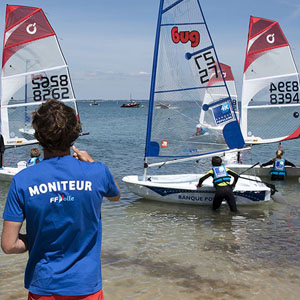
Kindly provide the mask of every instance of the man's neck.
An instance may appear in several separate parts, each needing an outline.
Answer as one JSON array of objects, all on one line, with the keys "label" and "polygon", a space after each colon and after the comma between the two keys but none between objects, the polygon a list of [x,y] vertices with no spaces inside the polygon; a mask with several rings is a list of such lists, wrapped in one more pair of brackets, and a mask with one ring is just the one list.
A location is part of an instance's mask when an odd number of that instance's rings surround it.
[{"label": "man's neck", "polygon": [[60,157],[67,156],[71,154],[70,149],[70,148],[64,151],[49,151],[45,149],[44,150],[44,156],[45,160],[47,158],[56,157]]}]

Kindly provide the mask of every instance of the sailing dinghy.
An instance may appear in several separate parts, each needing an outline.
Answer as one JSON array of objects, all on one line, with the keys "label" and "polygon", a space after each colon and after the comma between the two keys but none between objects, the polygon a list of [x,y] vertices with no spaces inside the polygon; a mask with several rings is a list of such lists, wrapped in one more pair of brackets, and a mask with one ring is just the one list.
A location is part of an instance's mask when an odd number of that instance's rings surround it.
[{"label": "sailing dinghy", "polygon": [[[131,191],[141,197],[159,201],[177,203],[185,203],[203,205],[211,204],[214,196],[214,188],[210,180],[205,181],[203,187],[197,189],[196,185],[203,174],[147,175],[147,168],[152,167],[160,167],[179,162],[183,163],[190,160],[201,160],[202,158],[236,151],[244,146],[244,141],[219,61],[203,15],[199,0],[161,0],[159,9],[150,94],[144,165],[144,176],[127,176],[122,179]],[[238,204],[248,204],[268,202],[270,198],[270,189],[256,177],[247,176],[254,181],[239,179],[234,191]],[[215,143],[208,145],[201,142],[201,136],[198,140],[190,139],[198,123],[201,109],[209,111],[213,118],[215,126],[221,128],[223,143],[219,144]],[[154,109],[156,104],[163,101],[176,106],[177,110],[166,110]],[[207,89],[211,89],[212,102],[203,104],[204,94]],[[210,85],[209,80],[213,72],[217,78],[223,78],[215,85]],[[160,160],[150,163],[150,159]],[[221,93],[224,97],[218,97]]]},{"label": "sailing dinghy", "polygon": [[[69,73],[68,67],[61,50],[55,33],[48,21],[42,9],[38,8],[22,6],[7,5],[6,10],[6,17],[3,48],[2,64],[1,91],[1,133],[4,139],[4,143],[6,148],[36,144],[37,140],[34,137],[34,131],[31,125],[31,114],[41,103],[50,99],[57,99],[74,108],[78,116],[77,106]],[[27,165],[23,163],[13,168],[3,167],[0,171],[0,180],[11,180],[12,176],[24,168]]]},{"label": "sailing dinghy", "polygon": [[[244,68],[242,97],[241,104],[242,117],[241,118],[241,128],[246,144],[251,145],[263,144],[281,142],[299,138],[300,134],[300,107],[299,84],[299,76],[297,68],[294,61],[290,46],[279,25],[278,22],[266,19],[251,16],[249,26],[248,38]],[[268,176],[272,166],[261,168],[257,165],[248,172],[260,176]],[[232,163],[226,166],[238,172],[243,172],[248,169],[252,165]],[[289,177],[300,177],[300,167],[295,168],[287,167],[287,173]]]},{"label": "sailing dinghy", "polygon": [[[208,110],[202,109],[219,99],[227,98],[227,92],[222,86],[218,88],[219,84],[223,82],[223,78],[225,79],[228,90],[231,97],[233,109],[238,120],[239,116],[238,109],[237,94],[233,74],[230,66],[220,63],[221,70],[219,69],[217,74],[215,71],[210,72],[210,77],[208,83],[208,88],[206,88],[200,113],[199,122],[196,127],[196,131],[191,138],[197,140],[200,135],[202,143],[217,143],[225,143],[222,132],[222,126],[216,126],[212,110]],[[211,88],[214,86],[216,88]]]}]

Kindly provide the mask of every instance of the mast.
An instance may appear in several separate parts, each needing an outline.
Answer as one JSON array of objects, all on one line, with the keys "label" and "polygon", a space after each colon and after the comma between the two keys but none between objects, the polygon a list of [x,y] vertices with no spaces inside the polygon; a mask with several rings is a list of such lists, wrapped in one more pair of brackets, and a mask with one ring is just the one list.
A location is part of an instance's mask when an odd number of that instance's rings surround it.
[{"label": "mast", "polygon": [[152,118],[154,103],[154,95],[156,79],[157,63],[160,35],[160,30],[161,22],[164,0],[160,0],[159,12],[158,16],[156,34],[154,50],[153,64],[152,69],[151,85],[150,90],[150,94],[148,112],[147,130],[146,137],[145,153],[144,162],[144,181],[146,177],[147,167],[147,157],[150,153],[152,151],[151,148],[151,141],[150,143],[151,136]]}]

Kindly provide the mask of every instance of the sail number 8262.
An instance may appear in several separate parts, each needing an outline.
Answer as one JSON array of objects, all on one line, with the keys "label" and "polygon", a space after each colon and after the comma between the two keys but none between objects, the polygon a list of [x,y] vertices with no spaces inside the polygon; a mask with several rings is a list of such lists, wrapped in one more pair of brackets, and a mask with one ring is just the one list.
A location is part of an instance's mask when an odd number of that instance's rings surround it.
[{"label": "sail number 8262", "polygon": [[270,90],[270,104],[288,104],[299,103],[299,85],[297,81],[288,81],[284,82],[280,81],[281,82],[275,83],[271,82],[269,92]]},{"label": "sail number 8262", "polygon": [[50,77],[50,79],[46,76],[41,76],[33,78],[32,80],[33,100],[36,101],[45,101],[51,99],[69,99],[69,90],[68,86],[69,84],[67,75],[54,75]]}]

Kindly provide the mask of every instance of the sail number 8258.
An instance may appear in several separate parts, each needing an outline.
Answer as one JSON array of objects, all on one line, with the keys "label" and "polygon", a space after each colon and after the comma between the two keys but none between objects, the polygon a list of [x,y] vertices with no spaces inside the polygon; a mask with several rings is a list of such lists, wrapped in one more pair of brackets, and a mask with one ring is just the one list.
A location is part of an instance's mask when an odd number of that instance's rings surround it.
[{"label": "sail number 8258", "polygon": [[299,89],[299,85],[297,81],[288,81],[284,82],[280,81],[281,82],[275,83],[271,82],[269,92],[270,90],[270,104],[288,104],[299,103],[299,93],[298,95]]},{"label": "sail number 8258", "polygon": [[69,84],[67,75],[54,75],[50,77],[50,79],[46,76],[41,76],[33,78],[32,80],[33,100],[36,101],[45,101],[51,99],[69,99],[69,90],[68,86]]}]

